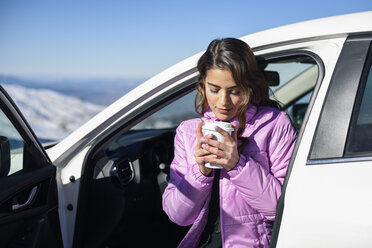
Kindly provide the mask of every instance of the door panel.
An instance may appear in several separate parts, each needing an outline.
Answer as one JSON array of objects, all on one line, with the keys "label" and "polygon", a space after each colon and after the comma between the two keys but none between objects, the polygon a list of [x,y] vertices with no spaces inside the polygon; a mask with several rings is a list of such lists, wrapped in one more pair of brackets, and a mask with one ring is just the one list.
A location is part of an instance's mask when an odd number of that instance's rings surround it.
[{"label": "door panel", "polygon": [[8,189],[0,191],[0,247],[45,247],[46,243],[50,247],[61,247],[58,235],[59,231],[57,206],[55,178],[55,167],[52,165],[47,165],[39,169],[30,172],[18,173],[4,178],[0,178],[0,189]]},{"label": "door panel", "polygon": [[0,113],[0,247],[62,247],[62,243],[58,213],[58,202],[56,182],[56,168],[51,164],[39,142],[35,138],[29,126],[4,90],[0,87],[1,108]]},{"label": "door panel", "polygon": [[[370,247],[372,243],[370,220],[372,220],[372,199],[370,192],[372,188],[372,182],[370,178],[372,173],[372,161],[371,152],[350,155],[345,153],[347,137],[352,139],[356,138],[350,132],[350,123],[354,123],[353,119],[358,118],[358,112],[360,108],[357,91],[362,89],[361,85],[366,85],[365,80],[368,76],[363,76],[370,68],[371,54],[367,55],[370,48],[370,37],[350,37],[345,43],[334,70],[326,71],[326,75],[332,73],[332,81],[324,80],[319,90],[318,96],[314,101],[313,110],[310,114],[302,135],[299,139],[290,169],[290,173],[287,177],[285,190],[282,196],[284,203],[281,219],[276,222],[279,233],[274,239],[271,247]],[[368,111],[367,116],[372,116],[370,105]],[[368,131],[365,135],[372,133]]]}]

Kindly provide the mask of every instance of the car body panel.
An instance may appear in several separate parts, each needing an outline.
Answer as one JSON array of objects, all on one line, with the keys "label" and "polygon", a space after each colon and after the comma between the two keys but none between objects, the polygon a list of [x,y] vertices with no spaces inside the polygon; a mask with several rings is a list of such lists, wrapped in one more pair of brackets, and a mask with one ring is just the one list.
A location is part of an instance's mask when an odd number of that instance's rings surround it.
[{"label": "car body panel", "polygon": [[[370,210],[372,206],[372,200],[370,196],[370,191],[372,187],[372,182],[370,178],[371,172],[371,161],[336,164],[332,163],[325,164],[318,166],[306,166],[306,160],[296,159],[291,175],[285,195],[285,210],[283,214],[278,241],[276,247],[350,247],[351,245],[357,247],[369,247],[365,244],[372,244],[372,239],[370,233],[372,227],[369,220],[372,220],[372,215]],[[365,201],[361,204],[361,196],[365,197]]]}]

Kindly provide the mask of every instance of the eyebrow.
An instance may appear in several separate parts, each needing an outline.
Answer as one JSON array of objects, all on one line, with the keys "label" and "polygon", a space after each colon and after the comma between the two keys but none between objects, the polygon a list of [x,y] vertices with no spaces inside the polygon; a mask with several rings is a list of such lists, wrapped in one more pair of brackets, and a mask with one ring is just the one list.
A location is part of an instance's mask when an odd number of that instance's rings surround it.
[{"label": "eyebrow", "polygon": [[[221,88],[221,87],[212,83],[208,82],[206,83],[209,85],[217,88]],[[234,86],[228,87],[228,89],[240,88],[236,85]]]}]

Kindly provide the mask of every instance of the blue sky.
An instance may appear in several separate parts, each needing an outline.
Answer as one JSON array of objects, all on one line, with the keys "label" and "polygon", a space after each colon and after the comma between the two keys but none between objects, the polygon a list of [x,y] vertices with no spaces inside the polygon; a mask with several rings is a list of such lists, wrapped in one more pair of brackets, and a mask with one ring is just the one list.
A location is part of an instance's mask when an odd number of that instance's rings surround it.
[{"label": "blue sky", "polygon": [[335,15],[372,10],[372,0],[348,0],[330,1],[324,0],[300,1],[296,0],[266,1],[233,0],[229,1],[210,0],[168,1],[135,0],[129,1],[110,0],[104,1],[88,0],[0,0],[0,74],[26,77],[49,78],[147,78],[188,57],[205,49],[212,39],[224,37],[239,37],[262,30],[296,22]]}]

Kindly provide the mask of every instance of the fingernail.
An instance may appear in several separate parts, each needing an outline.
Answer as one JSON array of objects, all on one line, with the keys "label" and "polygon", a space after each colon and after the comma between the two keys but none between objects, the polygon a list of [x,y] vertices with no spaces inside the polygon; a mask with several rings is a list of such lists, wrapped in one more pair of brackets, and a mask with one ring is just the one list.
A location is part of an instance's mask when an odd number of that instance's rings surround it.
[{"label": "fingernail", "polygon": [[215,126],[215,130],[219,130],[220,128],[217,126]]},{"label": "fingernail", "polygon": [[205,148],[206,146],[206,144],[202,144],[202,148]]},{"label": "fingernail", "polygon": [[208,134],[209,139],[210,138],[213,138],[213,134]]},{"label": "fingernail", "polygon": [[207,140],[205,138],[201,138],[201,142],[205,142]]},{"label": "fingernail", "polygon": [[217,155],[213,155],[214,158],[217,158]]}]

